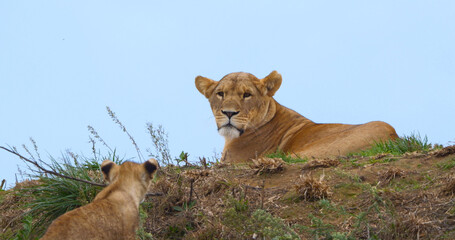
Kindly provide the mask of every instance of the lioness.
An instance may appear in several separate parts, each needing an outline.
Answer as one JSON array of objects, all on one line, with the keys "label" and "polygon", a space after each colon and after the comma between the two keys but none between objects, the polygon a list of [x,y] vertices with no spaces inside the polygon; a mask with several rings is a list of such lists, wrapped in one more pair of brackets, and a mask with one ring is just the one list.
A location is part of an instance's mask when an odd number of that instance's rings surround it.
[{"label": "lioness", "polygon": [[196,77],[195,82],[196,88],[208,99],[217,124],[219,134],[225,137],[225,143],[222,159],[227,162],[244,162],[250,159],[279,150],[297,155],[301,157],[327,157],[341,155],[367,148],[375,141],[393,139],[398,137],[393,127],[384,122],[377,121],[359,125],[335,124],[318,124],[304,117],[296,112],[281,105],[274,100],[273,96],[280,86],[282,81],[282,76],[278,72],[274,71],[263,79],[258,79],[252,74],[240,72],[228,74],[219,81],[215,81],[201,76]]},{"label": "lioness", "polygon": [[139,204],[143,199],[154,175],[158,167],[158,163],[155,159],[151,159],[141,164],[128,162],[118,165],[109,160],[103,161],[101,167],[104,177],[111,184],[99,192],[92,203],[73,210],[66,213],[53,221],[46,233],[41,239],[46,240],[62,239],[69,240],[84,240],[95,239],[100,240],[107,239],[111,240],[118,239],[135,239],[139,218]]}]

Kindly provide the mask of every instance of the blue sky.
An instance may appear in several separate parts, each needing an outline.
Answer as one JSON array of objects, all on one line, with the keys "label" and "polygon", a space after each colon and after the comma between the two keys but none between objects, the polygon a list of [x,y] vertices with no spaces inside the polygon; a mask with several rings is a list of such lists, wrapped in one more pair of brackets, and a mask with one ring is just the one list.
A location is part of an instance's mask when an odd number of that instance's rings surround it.
[{"label": "blue sky", "polygon": [[[49,156],[58,157],[68,149],[79,154],[90,155],[88,124],[93,126],[110,146],[126,157],[135,157],[136,153],[127,136],[110,120],[105,108],[109,105],[134,137],[145,154],[145,149],[151,147],[151,140],[146,131],[146,123],[161,124],[169,134],[169,145],[172,155],[176,156],[183,150],[189,152],[191,161],[201,156],[211,156],[222,151],[224,139],[218,135],[208,102],[194,87],[194,78],[199,75],[218,80],[226,74],[239,71],[250,72],[261,78],[275,69],[283,75],[283,83],[275,98],[282,104],[317,122],[363,123],[374,120],[383,120],[395,127],[399,135],[408,135],[415,132],[428,136],[430,142],[447,145],[455,140],[454,122],[455,114],[455,1],[264,1],[255,1],[12,1],[0,1],[0,145],[20,147],[23,143],[30,147],[29,137],[35,139],[44,160]],[[18,165],[23,166],[21,160],[0,150],[0,179],[7,179],[9,187],[13,184]],[[100,145],[102,153],[108,151]]]}]

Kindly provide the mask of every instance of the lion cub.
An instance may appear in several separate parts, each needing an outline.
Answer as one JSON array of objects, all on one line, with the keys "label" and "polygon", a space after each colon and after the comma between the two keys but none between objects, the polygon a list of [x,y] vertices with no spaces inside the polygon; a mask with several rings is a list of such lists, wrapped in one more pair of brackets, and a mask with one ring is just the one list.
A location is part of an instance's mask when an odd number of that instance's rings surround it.
[{"label": "lion cub", "polygon": [[109,160],[105,160],[101,165],[101,169],[105,178],[110,184],[97,195],[92,203],[73,210],[66,213],[53,221],[46,233],[41,239],[44,240],[59,239],[72,240],[107,239],[111,240],[118,239],[135,239],[135,232],[138,226],[139,218],[139,204],[143,199],[158,167],[158,163],[155,159],[151,159],[141,164],[128,162],[118,165]]}]

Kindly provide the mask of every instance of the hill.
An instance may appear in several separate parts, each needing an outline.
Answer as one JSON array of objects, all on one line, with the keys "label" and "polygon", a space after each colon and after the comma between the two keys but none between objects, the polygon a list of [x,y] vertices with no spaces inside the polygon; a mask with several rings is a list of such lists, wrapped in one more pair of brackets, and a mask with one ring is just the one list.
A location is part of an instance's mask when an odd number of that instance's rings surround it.
[{"label": "hill", "polygon": [[[444,148],[421,152],[412,152],[399,155],[379,154],[368,156],[355,155],[330,159],[295,159],[291,161],[273,157],[257,159],[254,163],[240,165],[206,164],[203,160],[201,165],[180,167],[170,166],[164,167],[150,191],[155,194],[149,195],[141,206],[142,227],[138,232],[139,239],[328,239],[455,239],[455,202],[453,196],[455,192],[455,145]],[[0,239],[9,239],[19,235],[33,238],[33,224],[38,218],[23,218],[32,207],[28,203],[34,203],[32,191],[43,184],[42,180],[21,182],[13,189],[0,192]]]}]

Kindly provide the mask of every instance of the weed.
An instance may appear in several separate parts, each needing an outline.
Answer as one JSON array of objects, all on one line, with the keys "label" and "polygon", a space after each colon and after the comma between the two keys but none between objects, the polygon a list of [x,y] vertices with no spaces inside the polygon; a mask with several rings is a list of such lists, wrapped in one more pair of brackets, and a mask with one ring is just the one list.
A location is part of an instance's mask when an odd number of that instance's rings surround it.
[{"label": "weed", "polygon": [[173,209],[178,212],[184,212],[188,211],[195,206],[196,202],[197,201],[192,201],[188,203],[185,202],[181,205],[183,206],[173,206]]},{"label": "weed", "polygon": [[188,167],[192,165],[188,162],[188,160],[189,154],[186,152],[182,151],[177,159],[176,157],[175,160],[177,164],[178,167],[180,167],[180,163],[185,163],[185,167]]},{"label": "weed", "polygon": [[126,133],[131,141],[137,152],[138,156],[139,159],[143,161],[144,159],[140,150],[134,139],[131,135],[127,130],[126,128],[121,122],[113,111],[108,107],[106,107],[108,113],[112,120],[120,127],[122,131]]},{"label": "weed", "polygon": [[308,162],[308,159],[306,158],[302,158],[296,157],[298,158],[292,157],[293,156],[289,153],[284,153],[283,151],[279,150],[278,149],[275,153],[271,153],[266,155],[267,158],[279,158],[286,162],[287,163],[291,164],[294,163],[303,163]]},{"label": "weed", "polygon": [[152,157],[158,159],[161,163],[165,165],[169,165],[172,164],[172,159],[168,145],[168,135],[162,126],[163,125],[159,125],[156,129],[152,123],[147,123],[147,129],[152,139],[152,142],[156,152],[154,153],[149,149],[146,150],[149,152],[150,157]]}]

